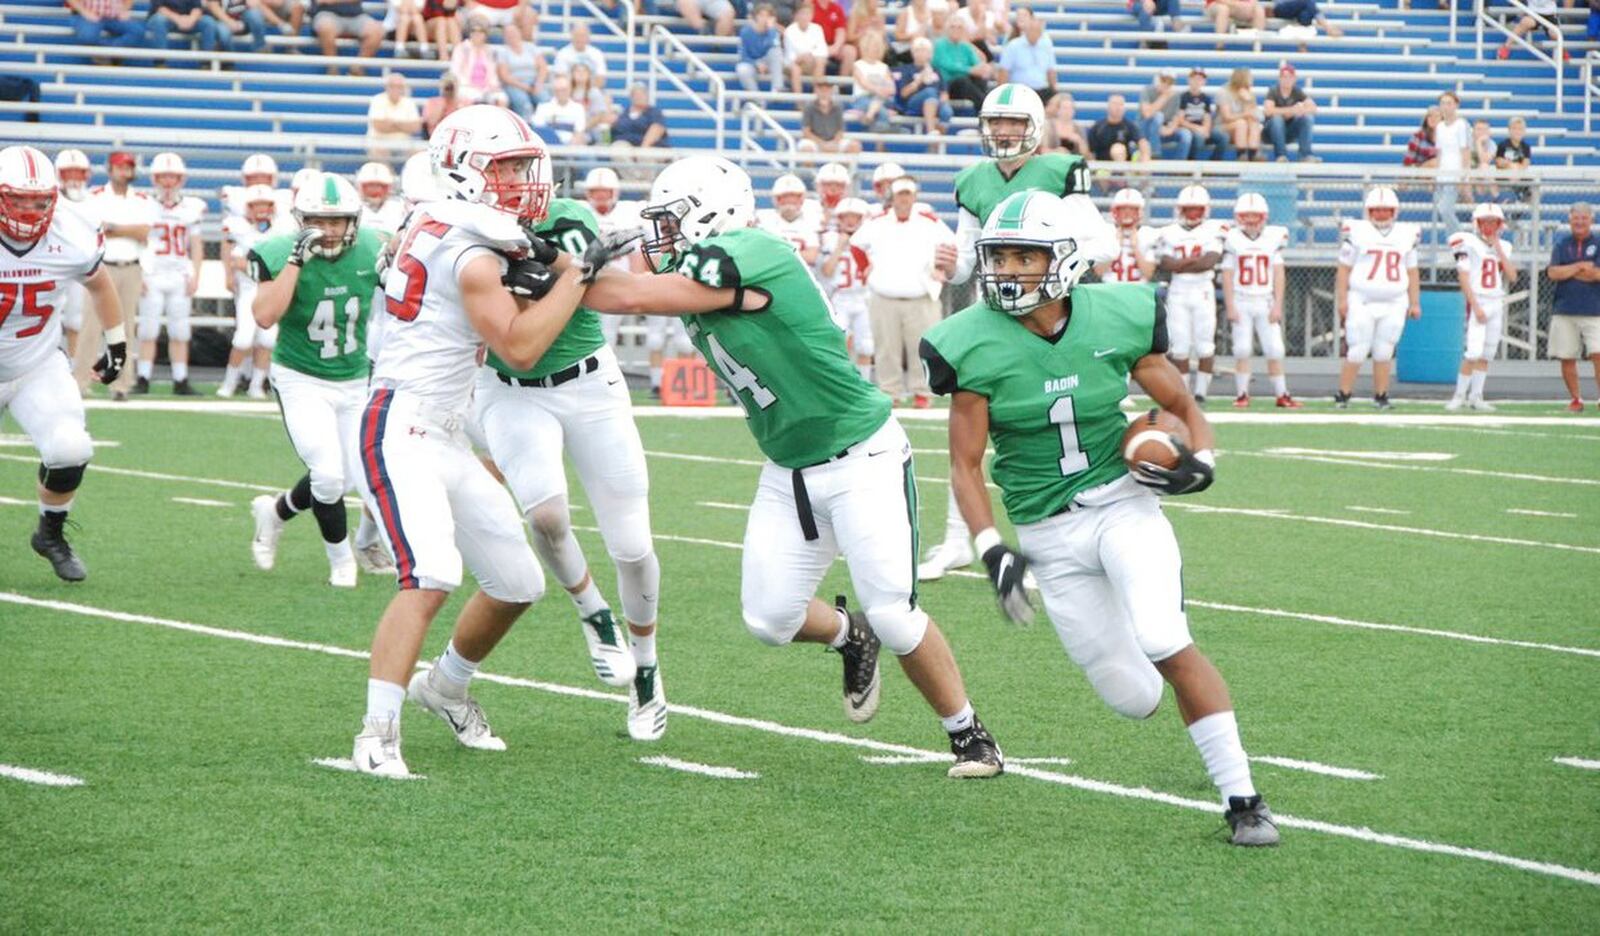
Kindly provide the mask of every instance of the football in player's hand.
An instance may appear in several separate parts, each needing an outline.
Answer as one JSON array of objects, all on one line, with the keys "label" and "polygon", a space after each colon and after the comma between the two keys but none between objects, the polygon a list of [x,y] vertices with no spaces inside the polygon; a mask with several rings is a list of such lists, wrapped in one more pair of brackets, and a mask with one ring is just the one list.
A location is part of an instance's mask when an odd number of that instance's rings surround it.
[{"label": "football in player's hand", "polygon": [[1163,468],[1171,469],[1177,467],[1181,459],[1178,443],[1189,447],[1190,439],[1186,425],[1170,412],[1154,407],[1130,422],[1123,436],[1122,449],[1125,462],[1130,470],[1136,470],[1141,462],[1147,462]]}]

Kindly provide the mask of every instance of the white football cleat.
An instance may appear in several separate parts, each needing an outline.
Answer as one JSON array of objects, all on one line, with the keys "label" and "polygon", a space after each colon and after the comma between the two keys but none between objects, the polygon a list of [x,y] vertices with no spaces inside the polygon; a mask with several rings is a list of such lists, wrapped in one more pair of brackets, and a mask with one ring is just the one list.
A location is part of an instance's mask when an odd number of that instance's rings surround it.
[{"label": "white football cleat", "polygon": [[328,582],[331,587],[352,589],[357,586],[358,568],[356,561],[352,560],[347,562],[342,562],[331,566]]},{"label": "white football cleat", "polygon": [[381,575],[394,575],[396,571],[396,566],[382,542],[379,540],[354,550],[356,561],[361,571],[368,574]]},{"label": "white football cleat", "polygon": [[581,626],[595,674],[606,685],[617,687],[629,685],[636,677],[636,663],[623,635],[623,628],[617,624],[610,608],[603,608],[594,614],[581,619]]},{"label": "white football cleat", "polygon": [[252,388],[248,389],[246,394],[249,399],[256,400],[264,400],[268,399],[268,394],[264,389],[256,388]]},{"label": "white football cleat", "polygon": [[366,716],[363,722],[363,730],[355,737],[352,758],[352,762],[357,772],[392,778],[409,778],[411,775],[401,756],[399,728],[397,719],[390,717]]},{"label": "white football cleat", "polygon": [[255,531],[251,546],[252,556],[257,567],[265,572],[274,568],[276,548],[285,523],[276,513],[276,496],[263,494],[254,498],[250,504],[254,521]]},{"label": "white football cleat", "polygon": [[974,560],[974,553],[969,543],[964,540],[959,542],[946,541],[935,547],[918,567],[917,576],[920,581],[932,581],[940,579],[949,571],[970,565]]},{"label": "white football cleat", "polygon": [[1485,412],[1492,412],[1496,410],[1496,407],[1482,398],[1474,398],[1467,401],[1470,408],[1476,411]]},{"label": "white football cleat", "polygon": [[409,682],[407,693],[408,699],[444,720],[452,729],[461,745],[477,750],[506,751],[506,743],[493,734],[478,703],[469,694],[456,698],[439,690],[438,685],[441,680],[435,678],[436,667],[416,673]]},{"label": "white football cleat", "polygon": [[236,385],[224,382],[220,384],[216,392],[216,396],[223,398],[229,398],[235,395],[236,391]]},{"label": "white football cleat", "polygon": [[1459,411],[1467,403],[1462,397],[1452,397],[1444,406],[1445,410],[1451,412]]},{"label": "white football cleat", "polygon": [[660,739],[665,731],[668,713],[661,676],[657,665],[638,666],[636,674],[630,685],[627,727],[631,738],[638,741],[652,741]]}]

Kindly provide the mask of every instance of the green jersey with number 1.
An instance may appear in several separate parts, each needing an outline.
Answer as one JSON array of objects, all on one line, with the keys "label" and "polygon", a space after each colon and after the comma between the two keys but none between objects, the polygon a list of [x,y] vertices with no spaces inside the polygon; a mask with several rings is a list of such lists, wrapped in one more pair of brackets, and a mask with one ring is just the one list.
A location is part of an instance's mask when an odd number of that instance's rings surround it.
[{"label": "green jersey with number 1", "polygon": [[[516,370],[491,352],[486,362],[497,371],[508,376],[527,378],[542,378],[582,361],[606,343],[598,314],[580,306],[543,356],[529,370]],[[591,241],[598,237],[599,224],[588,204],[573,199],[557,198],[551,201],[546,218],[535,228],[535,232],[573,257],[581,257]]]},{"label": "green jersey with number 1", "polygon": [[1005,508],[1013,523],[1035,523],[1065,510],[1082,491],[1116,480],[1127,471],[1119,448],[1128,421],[1120,408],[1131,369],[1142,356],[1167,350],[1166,327],[1153,288],[1146,284],[1079,285],[1070,292],[1067,326],[1054,342],[1029,331],[1018,319],[979,303],[935,325],[924,336],[920,351],[935,393],[973,392],[988,399],[991,438],[996,449],[990,473],[1001,489]]},{"label": "green jersey with number 1", "polygon": [[676,272],[714,288],[740,288],[771,296],[768,308],[753,312],[728,311],[683,317],[692,341],[723,380],[735,390],[759,447],[770,460],[788,469],[819,464],[869,437],[887,422],[890,412],[890,400],[859,374],[848,353],[845,334],[820,286],[791,244],[769,232],[746,227],[714,236],[691,246],[678,261]]},{"label": "green jersey with number 1", "polygon": [[998,161],[991,159],[969,166],[958,173],[955,179],[955,192],[958,205],[974,216],[980,224],[984,223],[995,208],[1009,195],[1024,191],[1039,191],[1061,196],[1089,193],[1090,188],[1087,165],[1080,156],[1058,153],[1031,156],[1009,179],[1000,170]]},{"label": "green jersey with number 1", "polygon": [[[279,332],[273,355],[274,363],[307,375],[333,381],[353,380],[367,377],[371,366],[365,350],[371,301],[379,282],[375,264],[385,241],[377,232],[359,228],[354,242],[333,259],[310,257],[300,271],[291,303],[279,322]],[[267,282],[282,272],[297,240],[298,232],[266,238],[252,249],[249,256],[251,275],[259,282]]]}]

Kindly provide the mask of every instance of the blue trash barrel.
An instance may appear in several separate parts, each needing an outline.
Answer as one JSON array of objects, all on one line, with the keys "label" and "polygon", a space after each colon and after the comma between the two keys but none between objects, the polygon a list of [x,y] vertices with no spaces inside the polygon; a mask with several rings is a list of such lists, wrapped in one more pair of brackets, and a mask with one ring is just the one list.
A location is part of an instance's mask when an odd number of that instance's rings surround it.
[{"label": "blue trash barrel", "polygon": [[1424,287],[1420,299],[1422,315],[1420,319],[1408,320],[1396,352],[1398,380],[1407,382],[1453,384],[1458,371],[1463,345],[1465,321],[1465,303],[1459,289],[1443,287]]}]

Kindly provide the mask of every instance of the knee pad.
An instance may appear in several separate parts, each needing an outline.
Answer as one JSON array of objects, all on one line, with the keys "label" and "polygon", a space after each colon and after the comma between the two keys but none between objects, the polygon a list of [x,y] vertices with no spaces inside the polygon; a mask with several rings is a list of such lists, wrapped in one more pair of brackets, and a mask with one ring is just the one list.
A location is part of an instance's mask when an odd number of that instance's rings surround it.
[{"label": "knee pad", "polygon": [[1216,348],[1214,336],[1209,336],[1195,343],[1195,357],[1203,359],[1214,357]]},{"label": "knee pad", "polygon": [[255,343],[257,330],[253,326],[247,327],[239,324],[235,329],[231,342],[231,348],[236,351],[245,352],[251,349]]},{"label": "knee pad", "polygon": [[794,613],[786,617],[772,609],[754,609],[747,607],[743,610],[742,615],[746,628],[756,639],[770,646],[783,646],[789,644],[804,623],[806,608],[802,603]]},{"label": "knee pad", "polygon": [[176,315],[171,316],[168,323],[168,341],[187,342],[192,339],[192,324],[188,312],[180,316]]},{"label": "knee pad", "polygon": [[329,503],[314,497],[311,508],[325,543],[343,543],[348,537],[348,520],[342,494]]},{"label": "knee pad", "polygon": [[631,560],[614,559],[617,572],[618,593],[624,616],[628,622],[644,625],[655,622],[658,615],[660,572],[659,560],[654,552],[648,552],[642,558]]},{"label": "knee pad", "polygon": [[261,348],[265,350],[272,350],[275,346],[278,333],[278,326],[275,325],[270,328],[264,329],[257,327],[255,334],[255,347]]},{"label": "knee pad", "polygon": [[93,444],[86,430],[74,421],[64,421],[65,425],[60,425],[47,436],[39,440],[38,447],[41,463],[53,470],[74,466],[81,472],[84,465],[93,457]]},{"label": "knee pad", "polygon": [[68,494],[73,492],[80,486],[86,468],[84,464],[62,467],[50,467],[41,463],[38,472],[38,478],[41,485],[47,490],[57,494]]},{"label": "knee pad", "polygon": [[154,341],[158,339],[161,331],[161,316],[158,308],[148,310],[141,308],[138,313],[137,322],[137,340],[142,341]]},{"label": "knee pad", "polygon": [[1285,350],[1281,325],[1269,324],[1261,336],[1263,356],[1269,360],[1282,360],[1285,355]]},{"label": "knee pad", "polygon": [[570,509],[565,497],[558,496],[547,499],[526,512],[534,534],[549,543],[560,543],[571,531]]},{"label": "knee pad", "polygon": [[1372,350],[1370,338],[1364,339],[1358,338],[1354,339],[1347,339],[1347,351],[1345,359],[1348,363],[1359,364],[1365,361]]},{"label": "knee pad", "polygon": [[865,613],[869,623],[884,647],[897,656],[903,656],[916,650],[921,643],[928,627],[929,619],[927,614],[919,608],[909,608],[897,602],[894,606],[869,609]]},{"label": "knee pad", "polygon": [[[1232,348],[1235,358],[1248,358],[1252,356],[1253,349],[1252,334],[1248,325],[1241,321],[1235,324],[1232,331]],[[1263,335],[1263,346],[1268,343]]]},{"label": "knee pad", "polygon": [[1148,660],[1112,658],[1097,661],[1084,669],[1085,674],[1095,691],[1107,705],[1124,717],[1144,720],[1154,713],[1159,705],[1163,689],[1163,681],[1159,673]]},{"label": "knee pad", "polygon": [[340,474],[333,474],[319,471],[310,473],[310,491],[314,503],[331,504],[342,504],[343,497],[348,488],[344,476]]},{"label": "knee pad", "polygon": [[1370,351],[1373,362],[1387,362],[1393,359],[1395,348],[1394,343],[1380,340],[1374,340]]}]

